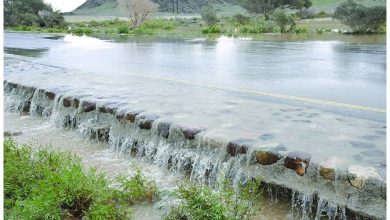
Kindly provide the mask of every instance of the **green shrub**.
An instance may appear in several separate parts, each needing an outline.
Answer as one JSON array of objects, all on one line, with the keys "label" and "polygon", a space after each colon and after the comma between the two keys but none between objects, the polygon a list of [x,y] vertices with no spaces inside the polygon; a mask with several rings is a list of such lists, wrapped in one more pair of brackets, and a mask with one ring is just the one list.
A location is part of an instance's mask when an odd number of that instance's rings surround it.
[{"label": "green shrub", "polygon": [[126,26],[122,26],[118,27],[118,29],[117,33],[120,34],[128,34],[129,30],[128,26],[124,25]]},{"label": "green shrub", "polygon": [[80,35],[84,34],[84,29],[80,27],[76,27],[78,28],[71,30],[71,32],[77,35]]},{"label": "green shrub", "polygon": [[147,180],[139,170],[134,177],[128,179],[121,177],[119,189],[111,187],[114,184],[102,174],[98,174],[93,168],[85,172],[80,159],[70,153],[47,150],[34,150],[28,146],[17,146],[15,142],[11,140],[4,140],[4,207],[6,219],[62,219],[69,217],[83,218],[84,216],[90,219],[128,219],[131,213],[128,204],[144,200],[149,200],[151,195],[157,195],[158,190],[154,182]]},{"label": "green shrub", "polygon": [[84,28],[84,34],[89,35],[93,33],[93,30],[90,28]]},{"label": "green shrub", "polygon": [[215,24],[217,24],[219,20],[217,16],[216,11],[210,7],[204,7],[201,12],[200,15],[201,13],[202,20],[207,24],[205,25],[211,26],[215,26]]},{"label": "green shrub", "polygon": [[181,202],[177,207],[173,207],[169,213],[164,218],[165,220],[182,219],[219,219],[223,220],[228,219],[249,219],[254,216],[256,212],[260,209],[260,202],[262,193],[260,189],[260,182],[259,178],[254,180],[251,180],[239,187],[239,192],[234,192],[233,188],[230,183],[226,181],[222,190],[220,191],[212,191],[209,187],[196,185],[192,184],[188,185],[180,185],[176,193]]},{"label": "green shrub", "polygon": [[304,27],[300,28],[296,28],[294,29],[294,33],[301,34],[308,33],[308,31],[307,27]]},{"label": "green shrub", "polygon": [[240,33],[247,34],[252,34],[269,33],[280,32],[280,30],[276,23],[274,21],[270,20],[266,20],[265,17],[261,16],[263,17],[259,17],[253,20],[250,25],[241,26],[240,31]]},{"label": "green shrub", "polygon": [[142,26],[142,28],[158,29],[165,30],[171,30],[175,29],[176,26],[175,21],[166,19],[151,19],[153,20],[148,20],[144,22],[141,26]]},{"label": "green shrub", "polygon": [[202,29],[202,33],[205,34],[214,34],[221,33],[221,32],[220,28],[214,25],[215,26],[207,26],[207,27]]},{"label": "green shrub", "polygon": [[244,25],[249,23],[250,22],[250,18],[247,16],[245,16],[241,14],[237,14],[233,16],[233,21],[239,24]]},{"label": "green shrub", "polygon": [[281,10],[276,10],[273,14],[273,19],[280,28],[280,31],[283,33],[293,31],[295,28],[296,24],[292,15],[288,14]]},{"label": "green shrub", "polygon": [[348,0],[348,1],[339,5],[334,13],[334,17],[339,20],[344,24],[350,27],[354,33],[377,33],[382,25],[386,22],[386,7],[382,6],[367,7],[361,4],[359,4],[352,0]]},{"label": "green shrub", "polygon": [[129,179],[123,176],[118,176],[116,181],[120,183],[119,190],[119,196],[124,199],[130,202],[134,202],[147,201],[150,203],[159,197],[159,191],[155,182],[147,179],[142,173],[141,170],[137,169],[135,175]]},{"label": "green shrub", "polygon": [[322,18],[330,16],[324,11],[320,11],[317,15],[316,17],[321,18]]}]

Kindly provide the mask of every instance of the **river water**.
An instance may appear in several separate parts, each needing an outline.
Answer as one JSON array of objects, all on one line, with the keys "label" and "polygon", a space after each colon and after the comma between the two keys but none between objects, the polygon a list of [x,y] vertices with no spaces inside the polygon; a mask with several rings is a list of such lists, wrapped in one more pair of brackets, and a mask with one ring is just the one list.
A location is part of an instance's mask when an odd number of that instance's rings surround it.
[{"label": "river water", "polygon": [[[312,162],[329,166],[341,172],[346,172],[350,166],[370,167],[378,178],[384,181],[386,177],[386,118],[385,114],[386,100],[386,46],[380,43],[352,43],[340,41],[313,41],[267,42],[222,37],[214,40],[200,39],[161,39],[135,38],[122,43],[83,36],[36,34],[5,32],[4,79],[11,82],[60,92],[69,97],[81,96],[83,100],[91,100],[99,105],[114,105],[123,110],[142,110],[148,113],[159,115],[158,122],[168,121],[177,126],[205,128],[200,134],[203,139],[224,143],[234,140],[249,140],[254,145],[267,149],[271,146],[282,146],[283,155],[294,150],[310,153]],[[17,141],[56,146],[74,151],[83,158],[87,166],[94,166],[111,175],[118,172],[128,174],[133,172],[129,162],[139,163],[146,173],[155,179],[162,189],[171,190],[176,186],[176,181],[182,178],[181,174],[169,173],[156,163],[151,164],[141,158],[122,157],[112,147],[102,143],[87,141],[73,131],[56,128],[59,124],[54,113],[68,112],[57,99],[51,120],[11,114],[5,114],[5,130],[22,132],[22,136],[16,137]],[[275,202],[269,199],[257,219],[286,219],[290,214],[291,203],[284,201]],[[157,207],[139,206],[137,219],[148,213],[156,219],[164,212]],[[18,96],[7,96],[5,100],[5,110],[12,109],[12,104]]]}]

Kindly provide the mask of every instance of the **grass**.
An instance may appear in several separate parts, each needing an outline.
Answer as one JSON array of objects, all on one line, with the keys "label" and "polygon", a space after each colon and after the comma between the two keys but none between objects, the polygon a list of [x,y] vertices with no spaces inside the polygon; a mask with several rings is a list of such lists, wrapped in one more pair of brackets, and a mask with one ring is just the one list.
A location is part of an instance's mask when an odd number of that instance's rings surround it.
[{"label": "grass", "polygon": [[244,219],[249,220],[260,210],[261,204],[262,192],[260,188],[261,181],[258,179],[252,179],[243,184],[239,185],[238,192],[235,192],[229,181],[226,180],[221,191],[215,191],[206,186],[193,184],[181,184],[176,192],[176,195],[180,202],[177,206],[173,207],[168,214],[164,216],[164,220],[189,219],[211,219],[220,220],[235,219],[239,220]]},{"label": "grass", "polygon": [[[103,174],[97,173],[95,169],[85,170],[82,165],[80,158],[68,152],[53,151],[45,149],[35,150],[31,147],[26,145],[18,145],[11,139],[4,140],[4,214],[6,219],[61,219],[68,218],[109,219],[127,219],[131,217],[131,213],[130,204],[142,201],[151,201],[158,197],[158,190],[154,182],[145,178],[141,172],[137,171],[136,175],[130,178],[118,177],[116,182],[111,181]],[[116,184],[120,186],[117,187],[111,187]]]}]

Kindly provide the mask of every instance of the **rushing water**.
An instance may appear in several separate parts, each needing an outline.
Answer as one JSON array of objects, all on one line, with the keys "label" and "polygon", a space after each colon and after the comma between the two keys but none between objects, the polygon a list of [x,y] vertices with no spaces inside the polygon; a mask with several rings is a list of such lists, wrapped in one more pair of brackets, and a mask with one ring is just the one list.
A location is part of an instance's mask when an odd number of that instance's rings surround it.
[{"label": "rushing water", "polygon": [[[370,215],[382,216],[383,194],[386,167],[385,156],[386,151],[385,84],[385,47],[380,44],[368,44],[362,45],[331,41],[289,42],[262,42],[223,38],[213,41],[200,39],[182,40],[133,41],[125,43],[115,43],[87,37],[39,35],[35,34],[5,33],[5,78],[6,82],[5,110],[45,118],[44,130],[28,125],[39,120],[25,116],[21,120],[14,116],[6,116],[6,129],[23,129],[23,135],[19,138],[36,136],[43,143],[62,143],[76,135],[68,131],[58,131],[53,126],[61,126],[74,128],[85,137],[109,143],[96,143],[101,148],[77,147],[81,142],[70,143],[70,148],[84,157],[87,164],[101,166],[103,171],[114,171],[130,172],[128,165],[129,158],[118,159],[114,152],[133,156],[137,162],[144,162],[153,165],[144,165],[148,174],[156,174],[164,188],[175,187],[171,181],[164,182],[164,169],[187,176],[193,181],[206,182],[214,187],[228,177],[235,186],[254,176],[260,176],[268,183],[292,189],[284,193],[292,204],[267,202],[268,212],[259,215],[259,219],[273,217],[277,219],[300,217],[304,219],[323,216],[345,218],[347,207],[354,210],[359,208],[366,192],[370,191],[373,200],[363,209]],[[305,152],[297,156],[308,155],[311,164],[308,168],[301,162],[307,174],[301,178],[294,172],[286,170],[281,159],[271,166],[257,164],[257,153],[265,150],[285,156],[296,151]],[[230,142],[252,146],[235,156],[229,152]],[[319,167],[331,168],[336,176],[324,178],[319,175]],[[131,122],[123,119],[123,113],[140,112]],[[348,181],[354,181],[355,187],[372,187],[357,192]],[[291,97],[281,94],[328,100],[334,102]],[[87,112],[82,109],[92,103],[95,107]],[[54,92],[55,96],[50,98],[44,90]],[[270,188],[269,193],[272,202],[272,198],[276,191]],[[53,131],[61,134],[56,137],[47,133]],[[337,103],[333,101],[354,104],[353,106]],[[148,210],[154,207],[143,207],[138,210]],[[106,111],[116,109],[113,114]],[[162,215],[156,210],[156,216]]]},{"label": "rushing water", "polygon": [[[183,178],[181,174],[171,172],[141,159],[127,156],[112,149],[105,143],[88,140],[85,140],[83,136],[71,130],[56,127],[45,119],[28,116],[21,116],[17,114],[7,113],[4,116],[4,127],[7,132],[20,133],[12,138],[19,143],[29,144],[36,147],[47,147],[72,152],[79,156],[86,167],[95,167],[100,172],[104,172],[109,178],[113,178],[118,175],[125,175],[129,176],[133,175],[136,167],[140,168],[147,177],[156,181],[158,187],[162,193],[162,199],[158,203],[153,205],[143,204],[137,204],[132,207],[133,211],[133,216],[135,220],[142,220],[147,216],[147,220],[158,220],[169,209],[169,205],[173,203],[173,199],[170,195],[177,187],[177,182]],[[291,218],[291,205],[288,201],[280,199],[274,196],[269,198],[267,192],[265,198],[262,204],[262,209],[254,219],[265,219],[282,220]]]}]

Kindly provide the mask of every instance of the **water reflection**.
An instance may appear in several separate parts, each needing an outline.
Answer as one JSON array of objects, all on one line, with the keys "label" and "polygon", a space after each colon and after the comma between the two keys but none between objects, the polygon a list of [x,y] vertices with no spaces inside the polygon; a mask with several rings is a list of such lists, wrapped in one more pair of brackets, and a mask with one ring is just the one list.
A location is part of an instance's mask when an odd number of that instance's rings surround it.
[{"label": "water reflection", "polygon": [[[114,73],[119,79],[136,74],[151,77],[163,77],[178,80],[184,80],[199,83],[210,83],[224,86],[314,98],[380,108],[385,108],[386,73],[386,49],[384,44],[359,44],[327,39],[326,41],[301,41],[279,42],[245,40],[222,37],[215,40],[201,38],[193,39],[147,37],[137,37],[128,39],[120,43],[83,36],[79,37],[68,35],[55,41],[47,39],[45,35],[12,33],[5,33],[5,46],[16,48],[30,48],[33,41],[35,47],[45,47],[49,48],[44,58],[38,61],[72,69],[78,69],[110,75]],[[355,39],[351,35],[342,37]]]},{"label": "water reflection", "polygon": [[5,47],[4,50],[4,52],[11,54],[20,55],[30,57],[39,57],[41,56],[49,50],[48,48],[30,49],[16,48],[9,47]]}]

